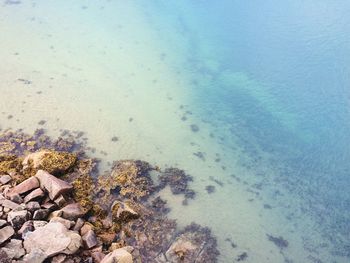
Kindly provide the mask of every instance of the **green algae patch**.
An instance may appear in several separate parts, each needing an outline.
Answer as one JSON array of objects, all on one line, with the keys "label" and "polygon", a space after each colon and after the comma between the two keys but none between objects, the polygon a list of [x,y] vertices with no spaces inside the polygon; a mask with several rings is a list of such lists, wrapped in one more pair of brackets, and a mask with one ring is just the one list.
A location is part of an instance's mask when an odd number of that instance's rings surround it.
[{"label": "green algae patch", "polygon": [[73,198],[82,206],[85,211],[86,212],[93,208],[94,204],[93,200],[94,183],[90,175],[86,174],[84,174],[78,178],[73,181],[72,184],[74,189],[73,194]]},{"label": "green algae patch", "polygon": [[22,158],[20,158],[15,155],[0,155],[0,174],[8,174],[18,172],[22,169]]}]

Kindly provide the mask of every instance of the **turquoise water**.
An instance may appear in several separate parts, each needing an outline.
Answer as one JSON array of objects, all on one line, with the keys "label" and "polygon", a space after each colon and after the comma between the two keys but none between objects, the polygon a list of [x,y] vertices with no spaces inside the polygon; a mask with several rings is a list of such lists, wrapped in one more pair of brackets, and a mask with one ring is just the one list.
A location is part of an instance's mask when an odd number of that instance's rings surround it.
[{"label": "turquoise water", "polygon": [[[23,128],[30,131],[38,127],[38,121],[46,120],[45,128],[55,136],[61,129],[82,130],[87,133],[91,146],[98,148],[96,155],[109,161],[120,158],[139,158],[155,162],[162,166],[173,165],[181,167],[194,176],[194,187],[199,193],[197,199],[184,208],[178,200],[168,200],[172,206],[172,216],[184,224],[193,220],[211,227],[218,238],[221,255],[220,262],[236,262],[243,251],[249,253],[246,262],[348,262],[350,258],[350,147],[350,3],[346,1],[300,1],[252,1],[245,1],[63,1],[59,3],[52,1],[3,1],[0,10],[1,47],[0,57],[3,62],[0,68],[2,100],[0,104],[0,123],[2,128]],[[269,240],[267,235],[281,236],[289,242],[288,248],[281,248]],[[216,187],[214,194],[209,194],[203,189],[210,184]],[[109,141],[115,135],[121,138],[117,147]],[[200,129],[196,132],[190,131],[190,124],[196,124]],[[33,84],[23,85],[21,78],[30,80]],[[237,246],[233,248],[228,240],[234,240]]]}]

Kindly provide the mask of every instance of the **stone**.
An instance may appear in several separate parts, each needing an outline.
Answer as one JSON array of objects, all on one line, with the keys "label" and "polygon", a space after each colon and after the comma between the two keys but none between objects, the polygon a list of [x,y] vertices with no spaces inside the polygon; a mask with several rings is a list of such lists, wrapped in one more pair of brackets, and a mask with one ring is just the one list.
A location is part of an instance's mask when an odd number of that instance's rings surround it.
[{"label": "stone", "polygon": [[40,183],[40,187],[48,192],[50,199],[52,200],[56,199],[59,195],[66,193],[72,190],[73,186],[70,184],[64,181],[59,179],[45,171],[41,170],[39,170],[34,177],[38,179]]},{"label": "stone", "polygon": [[87,233],[82,236],[83,243],[85,248],[90,249],[95,246],[97,245],[97,239],[95,234],[93,230],[89,230]]},{"label": "stone", "polygon": [[37,210],[40,209],[40,205],[39,203],[35,201],[30,201],[32,202],[28,202],[25,207],[26,207],[26,209],[32,213]]},{"label": "stone", "polygon": [[40,188],[38,188],[34,190],[27,195],[26,195],[24,199],[24,203],[27,203],[34,200],[37,200],[45,196],[45,195],[44,191]]},{"label": "stone", "polygon": [[38,209],[40,210],[36,210],[33,215],[33,220],[44,220],[48,217],[49,213],[49,210],[45,209]]},{"label": "stone", "polygon": [[79,217],[76,221],[76,222],[73,229],[74,231],[79,232],[84,224],[85,223],[84,219],[80,218]]},{"label": "stone", "polygon": [[66,262],[66,260],[67,256],[64,254],[60,254],[58,255],[53,257],[51,261],[51,263],[62,263]]},{"label": "stone", "polygon": [[23,249],[22,240],[16,239],[11,239],[10,242],[5,245],[5,247],[1,248],[8,256],[9,258],[14,259],[18,259],[22,257],[25,253],[25,250]]},{"label": "stone", "polygon": [[39,187],[39,182],[37,178],[35,177],[30,177],[21,183],[17,185],[12,189],[8,195],[10,196],[16,194],[23,194]]},{"label": "stone", "polygon": [[112,206],[112,216],[113,220],[118,221],[116,222],[126,223],[134,219],[140,218],[139,217],[139,215],[127,204],[119,201],[115,201]]},{"label": "stone", "polygon": [[30,253],[24,256],[22,261],[19,262],[24,263],[40,263],[44,262],[44,261],[47,257],[45,253],[42,250],[38,249],[32,249]]},{"label": "stone", "polygon": [[51,211],[55,209],[56,209],[57,205],[53,203],[49,202],[47,202],[43,204],[42,203],[41,207],[47,209],[49,209]]},{"label": "stone", "polygon": [[48,222],[39,220],[35,220],[37,221],[33,221],[34,229],[35,230],[39,228],[43,227],[48,224]]},{"label": "stone", "polygon": [[36,229],[34,232],[28,233],[24,241],[24,247],[27,253],[31,253],[37,250],[41,250],[45,256],[45,258],[51,257],[62,253],[67,254],[74,254],[78,250],[81,245],[81,238],[76,232],[70,231],[62,224],[58,222],[51,222],[46,225],[42,227]]},{"label": "stone", "polygon": [[0,228],[6,225],[7,223],[7,221],[6,220],[2,220],[1,218],[0,223]]},{"label": "stone", "polygon": [[24,239],[26,234],[29,232],[35,231],[34,230],[34,225],[32,221],[26,221],[22,226],[17,232],[18,234],[22,236],[23,240]]},{"label": "stone", "polygon": [[94,262],[99,263],[102,261],[105,256],[105,254],[101,252],[97,252],[99,251],[91,253],[92,259],[93,257]]},{"label": "stone", "polygon": [[10,175],[1,175],[0,178],[0,184],[3,185],[4,185],[10,182],[12,179]]},{"label": "stone", "polygon": [[19,206],[20,205],[12,201],[6,199],[2,199],[1,201],[0,199],[0,205],[1,205],[5,208],[10,208],[8,209],[14,210],[18,208]]},{"label": "stone", "polygon": [[12,262],[11,258],[9,258],[5,251],[4,251],[0,249],[0,262],[3,263],[12,263]]},{"label": "stone", "polygon": [[7,221],[11,224],[14,229],[20,229],[25,222],[30,219],[30,213],[26,210],[22,210],[18,211],[10,211],[7,217]]},{"label": "stone", "polygon": [[67,202],[65,198],[64,199],[63,195],[58,196],[55,200],[53,200],[55,204],[59,207],[60,207],[64,206]]},{"label": "stone", "polygon": [[125,249],[123,248],[119,248],[110,253],[106,255],[100,263],[133,263],[133,259],[131,254]]},{"label": "stone", "polygon": [[15,232],[14,229],[10,226],[6,226],[0,229],[0,244],[1,244],[7,240],[12,236],[16,233]]},{"label": "stone", "polygon": [[66,219],[72,220],[76,220],[77,218],[82,217],[86,214],[85,213],[83,209],[80,205],[81,204],[76,203],[72,203],[67,205],[58,211],[61,211],[62,213],[62,217]]},{"label": "stone", "polygon": [[52,217],[50,220],[50,222],[58,222],[62,224],[68,229],[69,229],[75,224],[74,221],[72,221],[59,217]]},{"label": "stone", "polygon": [[90,223],[86,223],[81,227],[80,232],[80,234],[83,236],[94,228],[92,226]]},{"label": "stone", "polygon": [[9,196],[10,200],[18,204],[21,204],[23,202],[23,198],[18,194],[14,194]]}]

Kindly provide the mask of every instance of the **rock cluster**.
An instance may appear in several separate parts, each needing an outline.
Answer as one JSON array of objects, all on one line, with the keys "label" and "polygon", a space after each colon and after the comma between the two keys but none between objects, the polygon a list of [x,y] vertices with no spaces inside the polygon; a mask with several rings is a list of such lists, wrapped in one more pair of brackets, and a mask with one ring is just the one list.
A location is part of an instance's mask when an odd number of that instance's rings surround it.
[{"label": "rock cluster", "polygon": [[[219,254],[215,238],[213,238],[209,229],[193,224],[179,231],[175,220],[169,219],[166,215],[170,210],[158,194],[159,190],[168,185],[174,194],[183,194],[186,200],[194,197],[194,192],[187,187],[192,178],[179,169],[168,168],[163,172],[144,161],[134,160],[124,160],[115,162],[110,173],[99,176],[94,174],[96,162],[85,157],[81,151],[74,152],[75,144],[73,140],[60,139],[52,141],[39,131],[33,138],[21,133],[0,134],[0,262],[100,262],[104,263],[115,262],[170,262],[216,262]],[[153,181],[149,171],[158,172],[158,185]],[[41,145],[45,149],[38,149]]]}]

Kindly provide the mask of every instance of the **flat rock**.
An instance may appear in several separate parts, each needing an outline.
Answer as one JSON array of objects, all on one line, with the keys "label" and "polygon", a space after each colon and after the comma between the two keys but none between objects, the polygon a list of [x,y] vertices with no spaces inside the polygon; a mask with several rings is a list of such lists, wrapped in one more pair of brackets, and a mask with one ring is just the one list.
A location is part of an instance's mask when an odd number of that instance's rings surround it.
[{"label": "flat rock", "polygon": [[8,195],[21,194],[28,192],[31,190],[35,189],[39,187],[39,182],[37,178],[35,177],[30,177],[21,183],[17,185],[12,189]]},{"label": "flat rock", "polygon": [[24,202],[27,203],[31,201],[39,199],[45,196],[45,195],[44,191],[40,188],[38,188],[36,189],[31,192],[26,196],[25,195]]},{"label": "flat rock", "polygon": [[62,212],[62,213],[61,217],[71,220],[75,220],[80,217],[83,217],[85,214],[82,207],[77,203],[73,203],[67,205],[58,211]]},{"label": "flat rock", "polygon": [[24,223],[30,219],[30,213],[26,210],[21,210],[19,211],[12,211],[8,213],[7,220],[12,226],[15,229],[20,229]]},{"label": "flat rock", "polygon": [[69,229],[75,224],[74,221],[72,221],[59,217],[52,217],[50,220],[50,222],[58,222],[62,224],[68,229]]},{"label": "flat rock", "polygon": [[16,239],[11,239],[10,242],[5,245],[5,247],[1,248],[8,256],[9,258],[14,259],[18,259],[22,257],[25,253],[25,251],[23,247],[22,240]]},{"label": "flat rock", "polygon": [[3,185],[4,185],[10,182],[12,179],[10,175],[1,175],[0,178],[0,184]]},{"label": "flat rock", "polygon": [[0,219],[0,228],[6,225],[7,223],[7,221],[2,219]]},{"label": "flat rock", "polygon": [[13,235],[14,235],[15,231],[14,230],[11,226],[6,226],[0,229],[0,244],[1,244],[7,240]]},{"label": "flat rock", "polygon": [[58,222],[51,222],[46,225],[37,229],[33,232],[27,235],[24,241],[24,247],[28,254],[34,252],[32,251],[41,250],[44,254],[46,258],[51,257],[61,253],[68,254],[72,254],[76,252],[79,248],[81,244],[81,238],[76,232],[70,231],[62,224]]},{"label": "flat rock", "polygon": [[7,199],[1,199],[0,201],[0,205],[1,205],[6,208],[8,208],[12,210],[14,210],[18,208],[19,206],[20,205],[16,203]]},{"label": "flat rock", "polygon": [[46,190],[48,193],[51,200],[57,199],[56,198],[60,195],[66,193],[73,189],[72,185],[64,181],[59,179],[45,171],[41,170],[40,170],[36,173],[35,177],[39,180],[41,188]]},{"label": "flat rock", "polygon": [[32,202],[28,202],[25,207],[26,207],[27,210],[33,213],[35,211],[41,208],[39,203],[35,201],[30,201]]},{"label": "flat rock", "polygon": [[25,263],[40,263],[44,262],[44,261],[47,257],[45,253],[42,250],[38,249],[33,249],[29,254],[25,255],[22,261],[20,261],[18,262]]},{"label": "flat rock", "polygon": [[90,249],[98,244],[96,236],[93,230],[89,230],[86,234],[82,236],[83,243],[85,248]]},{"label": "flat rock", "polygon": [[44,220],[48,217],[49,213],[49,210],[47,209],[39,209],[35,211],[33,215],[33,220]]},{"label": "flat rock", "polygon": [[106,255],[100,263],[133,263],[133,259],[131,254],[125,249],[123,248],[119,248],[110,253]]}]

